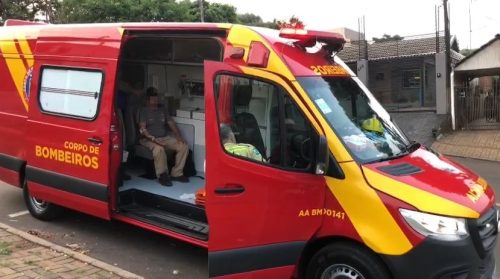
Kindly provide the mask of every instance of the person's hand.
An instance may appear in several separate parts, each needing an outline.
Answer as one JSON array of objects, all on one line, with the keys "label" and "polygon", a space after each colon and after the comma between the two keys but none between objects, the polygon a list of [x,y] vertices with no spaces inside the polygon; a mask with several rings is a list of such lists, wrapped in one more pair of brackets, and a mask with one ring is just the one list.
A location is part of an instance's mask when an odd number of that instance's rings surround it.
[{"label": "person's hand", "polygon": [[177,135],[176,138],[177,141],[184,144],[188,144],[187,143],[183,137],[179,135]]}]

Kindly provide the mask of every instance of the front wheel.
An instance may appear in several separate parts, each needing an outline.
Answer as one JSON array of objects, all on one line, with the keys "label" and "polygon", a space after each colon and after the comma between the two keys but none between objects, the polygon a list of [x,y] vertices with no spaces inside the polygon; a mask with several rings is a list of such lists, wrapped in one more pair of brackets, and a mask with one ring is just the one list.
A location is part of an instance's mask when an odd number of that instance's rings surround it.
[{"label": "front wheel", "polygon": [[326,246],[317,252],[310,261],[306,271],[306,279],[388,279],[391,278],[386,268],[380,260],[369,250],[346,243],[337,243]]},{"label": "front wheel", "polygon": [[31,215],[36,218],[40,220],[47,221],[53,220],[60,216],[62,212],[62,208],[58,206],[40,199],[33,197],[29,192],[28,187],[25,182],[23,189],[23,194],[25,203]]}]

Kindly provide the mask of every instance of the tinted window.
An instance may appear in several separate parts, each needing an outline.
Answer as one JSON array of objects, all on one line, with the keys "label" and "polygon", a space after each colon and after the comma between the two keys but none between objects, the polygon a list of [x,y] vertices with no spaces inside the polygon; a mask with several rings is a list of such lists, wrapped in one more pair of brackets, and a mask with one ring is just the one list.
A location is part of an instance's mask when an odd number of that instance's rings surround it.
[{"label": "tinted window", "polygon": [[220,128],[221,140],[226,152],[238,157],[286,168],[301,169],[309,169],[313,158],[311,156],[315,138],[311,137],[312,131],[311,127],[297,106],[282,88],[270,83],[249,78],[224,75],[219,75],[216,79],[216,91],[217,109]]}]

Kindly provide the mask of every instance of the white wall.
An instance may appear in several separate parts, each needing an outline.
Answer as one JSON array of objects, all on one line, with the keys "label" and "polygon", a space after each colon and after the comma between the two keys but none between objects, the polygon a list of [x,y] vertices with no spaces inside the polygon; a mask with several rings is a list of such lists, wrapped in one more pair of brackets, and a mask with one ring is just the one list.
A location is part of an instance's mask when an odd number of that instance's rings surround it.
[{"label": "white wall", "polygon": [[478,53],[471,57],[455,68],[455,71],[463,71],[481,69],[491,69],[500,68],[500,38],[490,45],[483,49]]},{"label": "white wall", "polygon": [[[436,114],[448,114],[449,110],[447,91],[446,84],[446,57],[444,52],[435,54],[436,76]],[[440,77],[437,76],[440,75]]]},{"label": "white wall", "polygon": [[196,80],[203,80],[204,77],[203,72],[203,66],[189,66],[175,65],[153,64],[149,64],[147,67],[147,71],[148,79],[146,83],[146,88],[150,86],[154,86],[159,89],[160,95],[163,97],[167,97],[171,96],[177,98],[181,98],[180,107],[186,107],[204,109],[204,98],[200,97],[194,97],[190,98],[186,96],[185,97],[181,96],[181,92],[178,85],[181,75],[185,75],[187,79]]}]

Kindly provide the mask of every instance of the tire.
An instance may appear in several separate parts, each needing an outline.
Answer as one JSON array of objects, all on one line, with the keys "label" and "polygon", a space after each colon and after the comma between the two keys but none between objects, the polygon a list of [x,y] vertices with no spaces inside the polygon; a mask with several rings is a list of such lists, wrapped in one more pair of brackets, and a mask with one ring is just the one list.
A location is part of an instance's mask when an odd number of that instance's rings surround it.
[{"label": "tire", "polygon": [[390,279],[391,277],[385,266],[372,252],[367,249],[347,243],[335,243],[327,246],[318,251],[311,259],[306,270],[306,279]]},{"label": "tire", "polygon": [[48,202],[32,197],[29,193],[28,187],[25,182],[23,189],[23,195],[26,206],[31,215],[37,219],[45,221],[50,221],[55,219],[59,217],[62,212],[62,208],[58,206]]}]

